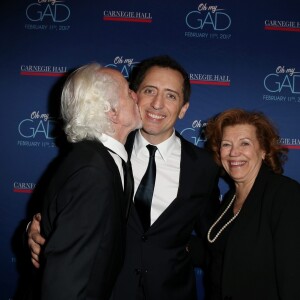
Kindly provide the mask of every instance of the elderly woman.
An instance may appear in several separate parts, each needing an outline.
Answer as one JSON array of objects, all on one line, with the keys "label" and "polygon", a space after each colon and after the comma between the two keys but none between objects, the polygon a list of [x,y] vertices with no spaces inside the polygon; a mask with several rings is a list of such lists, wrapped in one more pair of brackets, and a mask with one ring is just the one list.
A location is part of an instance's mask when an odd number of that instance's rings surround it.
[{"label": "elderly woman", "polygon": [[300,216],[300,185],[295,181],[282,175],[283,171],[282,165],[285,159],[287,150],[277,143],[279,138],[276,130],[270,121],[261,113],[249,112],[239,109],[230,109],[220,114],[209,122],[206,129],[209,149],[213,152],[216,162],[222,166],[233,182],[232,188],[228,193],[222,203],[220,211],[208,232],[209,252],[208,292],[210,300],[224,299],[241,300],[291,300],[300,299]]}]

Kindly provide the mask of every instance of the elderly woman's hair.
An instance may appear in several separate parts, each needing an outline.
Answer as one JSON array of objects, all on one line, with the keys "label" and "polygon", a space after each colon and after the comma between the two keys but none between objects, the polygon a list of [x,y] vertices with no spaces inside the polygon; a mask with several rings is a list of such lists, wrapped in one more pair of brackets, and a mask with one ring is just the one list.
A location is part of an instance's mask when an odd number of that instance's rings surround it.
[{"label": "elderly woman's hair", "polygon": [[113,134],[113,130],[110,122],[105,113],[117,107],[118,101],[119,86],[116,80],[105,72],[101,72],[104,68],[95,62],[81,67],[74,71],[68,78],[63,88],[61,102],[61,112],[65,125],[64,129],[69,142],[75,143],[85,139],[90,140],[99,139],[103,133],[108,133]]},{"label": "elderly woman's hair", "polygon": [[279,136],[276,128],[264,114],[260,112],[251,112],[240,109],[230,109],[225,111],[208,121],[205,131],[207,142],[206,146],[213,152],[214,158],[217,164],[221,166],[220,152],[220,148],[224,127],[245,124],[253,125],[256,129],[256,134],[260,147],[266,152],[264,163],[272,169],[276,174],[283,174],[283,165],[287,158],[286,154],[288,149],[279,144]]}]

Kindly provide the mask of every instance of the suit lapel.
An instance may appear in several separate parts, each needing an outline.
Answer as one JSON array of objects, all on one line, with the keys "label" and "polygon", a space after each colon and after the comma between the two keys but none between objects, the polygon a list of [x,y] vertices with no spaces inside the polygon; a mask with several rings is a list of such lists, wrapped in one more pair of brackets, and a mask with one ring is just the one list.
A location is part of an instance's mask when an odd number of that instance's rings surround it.
[{"label": "suit lapel", "polygon": [[[136,210],[135,205],[131,205],[131,208],[129,212],[128,225],[129,226],[135,231],[143,231],[143,227],[141,223],[140,219]],[[125,148],[128,154],[128,157],[130,160],[132,152],[135,139],[135,136],[137,132],[137,130],[132,132],[128,135],[127,140],[125,146]]]},{"label": "suit lapel", "polygon": [[232,234],[229,236],[235,237],[240,236],[245,229],[249,226],[249,220],[259,217],[259,213],[263,204],[262,202],[264,191],[268,178],[269,171],[266,166],[262,165],[258,175],[248,196],[240,212],[239,216],[236,220],[232,229]]},{"label": "suit lapel", "polygon": [[151,226],[149,230],[154,230],[158,227],[162,225],[162,223],[169,219],[172,214],[177,211],[178,206],[182,201],[186,201],[189,197],[191,191],[190,187],[191,181],[191,174],[195,174],[194,167],[193,158],[193,154],[188,150],[190,150],[188,142],[186,141],[176,132],[177,137],[181,139],[181,157],[180,166],[179,183],[177,195],[176,197]]},{"label": "suit lapel", "polygon": [[[178,132],[176,132],[177,137],[181,139],[181,158],[180,167],[179,184],[177,196],[150,227],[149,230],[153,230],[157,227],[170,215],[172,215],[172,211],[176,208],[178,202],[183,201],[189,197],[190,191],[190,187],[189,189],[191,178],[191,174],[195,174],[194,165],[194,154],[190,150],[188,142],[182,138]],[[129,135],[125,146],[130,158],[134,143],[135,135],[137,130]],[[133,204],[132,206],[130,215],[132,223],[133,222],[137,224],[142,231],[142,226],[138,214]]]},{"label": "suit lapel", "polygon": [[95,144],[98,149],[98,152],[100,149],[101,154],[105,160],[105,161],[109,163],[110,167],[110,168],[114,174],[114,186],[116,187],[115,191],[117,199],[120,201],[120,206],[122,210],[122,217],[126,220],[127,218],[126,213],[128,204],[126,201],[123,190],[122,183],[119,170],[113,158],[107,149],[102,143],[96,142]]},{"label": "suit lapel", "polygon": [[176,199],[189,198],[190,191],[191,179],[192,175],[196,173],[195,169],[194,168],[195,164],[194,163],[194,159],[196,159],[190,149],[188,142],[185,140],[176,132],[177,136],[180,138],[181,142],[181,157],[180,168],[179,185],[177,197]]},{"label": "suit lapel", "polygon": [[189,143],[185,140],[176,132],[177,137],[179,137],[181,141],[181,157],[180,166],[179,183],[177,195],[176,197],[151,226],[150,229],[154,229],[162,224],[166,220],[176,212],[178,208],[182,201],[186,201],[190,198],[191,188],[191,181],[194,173],[196,173],[194,161],[196,158],[192,152],[190,151],[190,147]]},{"label": "suit lapel", "polygon": [[[264,204],[263,200],[266,188],[267,188],[270,172],[266,166],[262,164],[262,166],[252,188],[237,218],[232,225],[231,231],[230,231],[226,245],[224,259],[224,268],[222,284],[224,291],[234,289],[235,287],[235,282],[234,278],[235,274],[234,270],[239,269],[240,257],[252,257],[253,248],[257,244],[261,229],[262,220],[262,207]],[[233,197],[233,192],[229,196],[230,200]]]}]

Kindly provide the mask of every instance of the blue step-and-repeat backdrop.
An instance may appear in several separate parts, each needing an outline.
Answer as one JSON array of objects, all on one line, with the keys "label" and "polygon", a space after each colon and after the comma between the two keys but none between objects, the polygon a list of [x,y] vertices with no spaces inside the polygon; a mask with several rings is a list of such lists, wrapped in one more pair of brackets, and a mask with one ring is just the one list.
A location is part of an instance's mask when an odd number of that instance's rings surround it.
[{"label": "blue step-and-repeat backdrop", "polygon": [[[192,86],[191,105],[185,118],[177,123],[176,128],[186,139],[199,146],[203,146],[202,130],[208,118],[227,108],[238,107],[263,111],[274,121],[280,132],[280,142],[289,148],[289,158],[284,173],[300,182],[300,4],[299,0],[265,0],[243,1],[233,0],[211,1],[184,1],[106,0],[101,1],[83,0],[21,0],[15,1],[2,1],[0,5],[1,55],[0,61],[1,69],[0,136],[1,140],[0,175],[0,300],[17,299],[16,292],[22,280],[26,266],[26,251],[22,248],[24,228],[28,219],[38,208],[45,186],[59,156],[64,150],[64,141],[61,135],[58,105],[61,87],[68,72],[81,65],[94,61],[118,69],[126,77],[139,61],[147,57],[163,54],[168,54],[180,62],[189,73]],[[202,299],[201,270],[195,269],[198,282],[199,299]],[[220,182],[221,190],[226,189]]]}]

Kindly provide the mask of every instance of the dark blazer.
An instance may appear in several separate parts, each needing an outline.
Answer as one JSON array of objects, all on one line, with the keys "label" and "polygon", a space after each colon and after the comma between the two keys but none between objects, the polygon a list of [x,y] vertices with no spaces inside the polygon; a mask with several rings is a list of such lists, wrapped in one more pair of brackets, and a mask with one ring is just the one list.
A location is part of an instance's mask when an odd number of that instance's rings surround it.
[{"label": "dark blazer", "polygon": [[[218,207],[218,194],[212,202],[210,197],[215,186],[218,169],[211,157],[206,151],[197,147],[180,137],[181,141],[181,164],[178,195],[169,206],[152,225],[148,231],[144,233],[140,220],[133,204],[128,220],[125,262],[116,284],[112,299],[117,300],[134,300],[138,299],[157,300],[163,299],[182,300],[191,300],[196,299],[196,291],[194,270],[190,256],[186,248],[194,228],[202,239],[206,239],[206,233]],[[132,134],[127,141],[128,152],[131,153],[134,138]]]},{"label": "dark blazer", "polygon": [[[276,175],[263,165],[237,219],[233,223],[226,246],[224,257],[224,264],[222,274],[222,300],[291,300],[300,299],[300,286],[299,282],[300,276],[300,219],[299,215],[300,209],[300,185],[295,181],[284,176]],[[233,192],[224,203],[225,208],[232,197]]]},{"label": "dark blazer", "polygon": [[83,141],[73,145],[73,149],[61,166],[51,183],[43,204],[42,217],[42,228],[43,234],[47,241],[44,251],[44,268],[42,284],[42,300],[68,300],[77,299],[92,300],[97,299],[102,300],[109,299],[114,283],[123,263],[125,234],[125,205],[122,185],[119,171],[112,157],[102,143],[94,141]]}]

